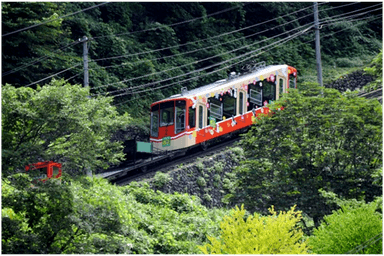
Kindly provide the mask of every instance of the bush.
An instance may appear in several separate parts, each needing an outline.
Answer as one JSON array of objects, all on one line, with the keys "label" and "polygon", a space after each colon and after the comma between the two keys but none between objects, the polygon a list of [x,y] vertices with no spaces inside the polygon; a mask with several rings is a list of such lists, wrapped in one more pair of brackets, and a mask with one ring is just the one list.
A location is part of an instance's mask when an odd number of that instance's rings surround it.
[{"label": "bush", "polygon": [[207,185],[205,179],[202,177],[198,177],[197,180],[197,184],[201,187],[205,187]]},{"label": "bush", "polygon": [[165,187],[163,186],[172,180],[172,179],[168,174],[160,172],[157,172],[154,177],[153,179],[153,183],[155,187],[160,188]]},{"label": "bush", "polygon": [[246,212],[242,206],[240,210],[237,206],[230,216],[225,216],[223,220],[220,224],[221,232],[221,237],[219,240],[212,237],[207,237],[211,243],[203,246],[198,246],[201,251],[206,254],[275,254],[298,254],[307,253],[308,248],[306,243],[303,239],[303,232],[295,226],[301,220],[301,212],[294,212],[294,206],[287,212],[275,213],[273,205],[269,210],[272,216],[260,216],[259,214],[249,215],[247,219],[244,218]]},{"label": "bush", "polygon": [[320,226],[313,231],[313,235],[309,240],[309,244],[313,249],[313,253],[324,254],[340,254],[353,253],[376,254],[382,254],[382,216],[376,212],[377,205],[375,202],[370,204],[362,204],[358,207],[354,206],[351,204],[345,205],[340,209],[332,214],[324,217],[324,219]]}]

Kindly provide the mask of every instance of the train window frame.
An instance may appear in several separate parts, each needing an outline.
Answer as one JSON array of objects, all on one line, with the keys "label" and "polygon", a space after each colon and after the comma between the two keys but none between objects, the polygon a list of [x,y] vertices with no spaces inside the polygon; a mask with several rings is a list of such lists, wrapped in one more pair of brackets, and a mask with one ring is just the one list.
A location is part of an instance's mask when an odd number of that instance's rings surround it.
[{"label": "train window frame", "polygon": [[231,118],[232,116],[236,116],[237,107],[237,103],[236,98],[231,96],[227,94],[226,94],[222,96],[222,112],[223,118],[221,119],[227,118]]},{"label": "train window frame", "polygon": [[[190,129],[196,127],[196,114],[197,110],[191,106],[188,109],[188,125]],[[192,115],[190,114],[193,113]]]},{"label": "train window frame", "polygon": [[[160,115],[159,119],[160,125],[158,126],[162,127],[169,126],[174,124],[174,101],[172,101],[168,102],[160,103]],[[165,123],[164,116],[165,114],[166,116],[167,121]]]},{"label": "train window frame", "polygon": [[[154,137],[158,137],[159,133],[159,126],[160,122],[159,117],[159,113],[157,109],[155,112],[151,112],[151,136]],[[154,117],[157,117],[157,125],[154,125]],[[155,127],[156,129],[156,130],[154,129]]]},{"label": "train window frame", "polygon": [[[176,134],[180,133],[184,131],[186,127],[186,104],[185,100],[177,100],[175,103],[175,114],[174,118],[175,128],[174,126],[175,134]],[[179,117],[182,116],[182,119]]]}]

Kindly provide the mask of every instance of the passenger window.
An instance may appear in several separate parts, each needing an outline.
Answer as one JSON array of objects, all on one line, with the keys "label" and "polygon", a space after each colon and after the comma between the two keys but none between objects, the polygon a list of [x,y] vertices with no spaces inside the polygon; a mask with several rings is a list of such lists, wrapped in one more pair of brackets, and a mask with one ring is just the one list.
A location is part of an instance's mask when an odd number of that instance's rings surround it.
[{"label": "passenger window", "polygon": [[208,120],[208,124],[210,121],[210,117],[215,118],[216,122],[220,120],[221,122],[223,115],[223,111],[221,103],[221,101],[213,97],[208,99],[209,103],[209,115],[207,116]]},{"label": "passenger window", "polygon": [[158,111],[154,112],[151,112],[151,136],[154,137],[158,137],[159,118]]},{"label": "passenger window", "polygon": [[191,107],[189,107],[189,117],[188,124],[190,128],[194,128],[196,125],[195,126],[196,120],[196,109],[194,109]]},{"label": "passenger window", "polygon": [[283,79],[280,78],[279,81],[279,97],[281,97],[283,93],[284,89],[284,84]]},{"label": "passenger window", "polygon": [[229,95],[225,95],[222,97],[223,107],[223,117],[227,118],[231,118],[232,116],[236,116],[236,98],[232,97]]},{"label": "passenger window", "polygon": [[242,115],[244,111],[244,103],[243,98],[244,100],[244,96],[243,92],[240,92],[239,95],[239,114]]},{"label": "passenger window", "polygon": [[263,105],[270,103],[270,101],[274,101],[276,98],[276,87],[275,83],[270,82],[266,82],[264,79],[263,84],[263,93],[262,97]]},{"label": "passenger window", "polygon": [[199,128],[202,129],[203,127],[203,121],[204,115],[203,110],[203,106],[199,106]]},{"label": "passenger window", "polygon": [[296,88],[296,80],[294,76],[292,75],[290,75],[289,80],[289,87],[292,88]]},{"label": "passenger window", "polygon": [[55,166],[53,166],[53,172],[52,177],[55,178],[59,173],[59,168]]},{"label": "passenger window", "polygon": [[248,106],[247,111],[249,111],[253,109],[256,109],[262,106],[263,88],[263,82],[259,81],[254,84],[252,83],[248,85],[249,102]]},{"label": "passenger window", "polygon": [[185,131],[186,114],[186,110],[185,101],[176,101],[175,116],[176,120],[175,131],[176,134],[182,132],[184,129]]}]

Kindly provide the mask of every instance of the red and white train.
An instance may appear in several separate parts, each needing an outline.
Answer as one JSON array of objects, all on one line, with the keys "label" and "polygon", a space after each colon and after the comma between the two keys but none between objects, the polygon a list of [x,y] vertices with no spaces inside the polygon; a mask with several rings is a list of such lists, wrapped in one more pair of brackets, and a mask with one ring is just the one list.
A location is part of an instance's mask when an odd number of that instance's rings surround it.
[{"label": "red and white train", "polygon": [[209,141],[219,137],[242,129],[252,125],[255,118],[261,113],[269,113],[268,105],[270,102],[280,98],[282,94],[287,92],[288,88],[296,88],[297,76],[297,70],[293,67],[286,65],[272,65],[270,66],[264,66],[253,72],[240,76],[233,74],[227,79],[221,80],[189,91],[183,88],[181,93],[151,104],[151,123],[150,140],[155,150],[175,150],[188,148],[199,144],[204,145]]}]

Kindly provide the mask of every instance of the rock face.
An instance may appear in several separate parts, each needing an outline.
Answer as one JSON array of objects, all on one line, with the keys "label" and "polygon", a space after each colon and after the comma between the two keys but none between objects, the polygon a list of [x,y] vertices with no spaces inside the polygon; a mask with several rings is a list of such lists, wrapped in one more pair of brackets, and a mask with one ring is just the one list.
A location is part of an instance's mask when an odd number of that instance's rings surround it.
[{"label": "rock face", "polygon": [[366,85],[375,79],[374,77],[366,74],[361,70],[357,71],[356,71],[344,76],[329,84],[326,84],[325,87],[329,88],[333,88],[339,90],[340,92],[344,92],[348,89],[352,91],[356,89],[362,89],[362,87]]},{"label": "rock face", "polygon": [[166,173],[158,172],[153,178],[146,180],[141,180],[149,183],[150,187],[155,190],[159,190],[166,193],[172,193],[176,192],[181,193],[187,193],[198,197],[203,205],[207,207],[222,207],[226,206],[233,207],[226,196],[228,193],[233,191],[235,176],[234,169],[238,166],[241,159],[243,159],[243,151],[239,148],[233,148],[198,160],[194,163],[187,166],[180,167],[175,170]]}]

